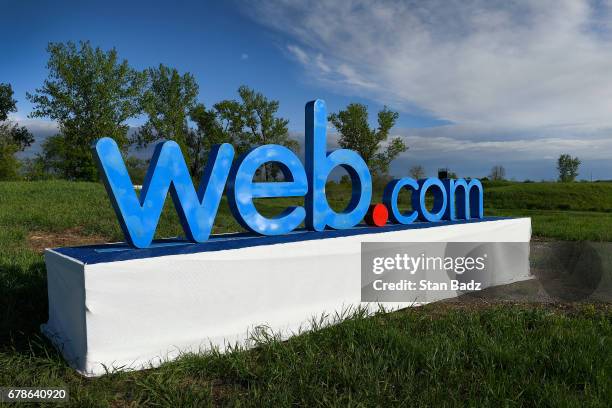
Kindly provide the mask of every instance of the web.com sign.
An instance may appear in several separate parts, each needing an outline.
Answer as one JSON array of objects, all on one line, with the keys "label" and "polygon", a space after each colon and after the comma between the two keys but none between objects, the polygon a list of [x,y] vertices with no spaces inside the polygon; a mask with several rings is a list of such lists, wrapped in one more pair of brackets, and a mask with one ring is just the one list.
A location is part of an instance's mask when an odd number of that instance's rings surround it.
[{"label": "web.com sign", "polygon": [[[186,163],[178,145],[172,141],[165,141],[157,145],[139,198],[134,190],[118,146],[111,138],[101,138],[94,145],[94,155],[122,229],[128,242],[137,248],[145,248],[151,245],[168,192],[170,192],[187,238],[195,242],[204,242],[209,238],[224,189],[233,215],[245,229],[264,235],[279,235],[291,232],[304,222],[307,229],[321,232],[327,228],[346,229],[353,227],[362,221],[368,212],[372,197],[372,178],[366,163],[355,151],[344,149],[326,153],[327,115],[325,101],[316,100],[306,104],[305,167],[291,150],[279,145],[266,145],[257,147],[234,160],[234,148],[229,144],[216,145],[211,151],[198,190],[194,188]],[[428,178],[420,180],[402,178],[391,181],[384,190],[383,203],[374,208],[379,211],[374,224],[384,228],[385,223],[410,224],[418,220],[428,222],[462,219],[483,218],[483,189],[479,180],[447,179]],[[325,185],[330,172],[339,165],[349,173],[352,184],[351,200],[346,209],[339,213],[331,209],[326,199]],[[290,207],[274,218],[265,218],[257,210],[252,199],[266,197],[305,197],[305,206]],[[281,168],[285,182],[253,182],[258,167],[274,161]],[[398,209],[398,195],[402,188],[412,190],[412,211],[403,212]],[[425,199],[428,191],[433,194],[434,202],[431,211],[426,206]]]}]

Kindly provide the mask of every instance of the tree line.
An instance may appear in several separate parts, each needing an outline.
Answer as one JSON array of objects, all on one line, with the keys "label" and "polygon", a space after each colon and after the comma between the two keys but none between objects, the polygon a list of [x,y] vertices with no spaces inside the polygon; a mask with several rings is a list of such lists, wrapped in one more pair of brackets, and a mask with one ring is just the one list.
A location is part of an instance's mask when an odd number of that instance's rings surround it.
[{"label": "tree line", "polygon": [[[162,64],[140,71],[130,66],[127,60],[119,58],[116,49],[103,50],[86,42],[49,43],[48,75],[41,86],[25,96],[34,105],[30,117],[51,119],[57,123],[58,133],[46,139],[39,155],[20,164],[14,155],[31,145],[35,139],[27,129],[7,120],[9,112],[17,111],[10,84],[0,85],[0,179],[15,179],[20,172],[30,179],[55,177],[73,180],[98,181],[98,176],[91,150],[92,143],[101,136],[113,137],[126,156],[130,146],[145,147],[160,140],[174,140],[180,146],[193,177],[198,179],[212,145],[231,142],[239,155],[258,145],[279,144],[298,152],[299,144],[289,136],[288,120],[278,116],[279,103],[246,86],[238,88],[238,98],[220,101],[208,107],[198,101],[199,87],[193,75]],[[358,151],[375,174],[387,175],[390,162],[408,148],[400,138],[389,139],[390,131],[400,115],[386,107],[378,113],[378,128],[369,126],[367,106],[353,102],[343,110],[329,115],[329,120],[338,132],[340,146]],[[278,176],[278,169],[271,163],[259,169],[258,178],[272,180]],[[126,160],[130,173],[144,173],[146,163],[132,156]],[[128,120],[145,116],[146,122],[131,133]]]},{"label": "tree line", "polygon": [[26,127],[20,126],[12,121],[8,120],[8,114],[17,111],[16,105],[17,101],[13,97],[13,91],[11,85],[0,83],[0,180],[14,179],[18,177],[18,173],[19,163],[15,156],[18,152],[22,151],[31,145],[34,141],[34,137]]},{"label": "tree line", "polygon": [[[581,160],[577,157],[573,157],[568,154],[561,154],[557,161],[558,182],[574,182],[579,174],[578,169],[581,164]],[[506,171],[504,167],[500,165],[497,165],[492,167],[490,174],[482,180],[493,181],[506,181]]]},{"label": "tree line", "polygon": [[[51,119],[57,123],[59,132],[45,140],[36,158],[19,161],[15,155],[32,145],[34,137],[28,129],[8,119],[8,114],[16,112],[16,102],[11,85],[0,83],[0,181],[19,178],[40,179],[53,177],[75,180],[98,181],[98,175],[90,147],[98,137],[111,136],[127,156],[129,146],[145,147],[160,140],[174,140],[179,144],[193,177],[198,179],[212,145],[231,142],[239,155],[258,145],[279,144],[298,152],[300,144],[289,136],[288,120],[278,116],[279,103],[246,86],[239,87],[236,99],[223,100],[208,107],[198,101],[199,87],[193,75],[162,64],[140,71],[130,66],[127,60],[119,58],[116,49],[103,50],[86,42],[49,43],[48,75],[41,87],[25,95],[34,107],[29,117]],[[408,148],[400,137],[389,139],[391,130],[399,118],[399,114],[385,107],[377,113],[377,127],[370,127],[367,106],[353,102],[343,110],[329,115],[328,119],[338,133],[340,147],[358,151],[376,177],[388,178],[389,164]],[[558,158],[557,167],[560,182],[575,181],[581,161],[564,153]],[[131,175],[138,180],[143,180],[147,165],[145,161],[129,156],[126,163]],[[280,170],[273,164],[266,164],[259,171],[257,177],[264,180],[275,180]],[[493,166],[488,179],[504,180],[506,176],[504,166]],[[418,164],[409,169],[409,174],[416,179],[425,178],[425,169]],[[144,124],[131,133],[127,121],[145,116]]]}]

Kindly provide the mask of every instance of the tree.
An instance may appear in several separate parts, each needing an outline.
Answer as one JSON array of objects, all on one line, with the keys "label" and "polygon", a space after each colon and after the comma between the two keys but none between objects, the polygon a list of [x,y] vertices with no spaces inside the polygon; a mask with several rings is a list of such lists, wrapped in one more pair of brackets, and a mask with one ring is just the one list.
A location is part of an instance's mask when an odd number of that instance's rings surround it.
[{"label": "tree", "polygon": [[7,122],[0,123],[0,137],[3,143],[8,143],[14,145],[17,151],[22,151],[33,143],[34,138],[31,132],[24,126],[20,126],[16,123],[9,121],[5,121]]},{"label": "tree", "polygon": [[143,184],[145,179],[149,164],[147,160],[140,159],[134,156],[128,156],[125,162],[128,173],[133,184],[139,185]]},{"label": "tree", "polygon": [[42,144],[42,152],[38,154],[32,167],[37,173],[41,171],[46,174],[52,177],[62,177],[69,173],[65,159],[67,156],[66,152],[67,148],[66,143],[66,138],[60,134],[56,134],[46,139]]},{"label": "tree", "polygon": [[501,181],[505,179],[506,173],[505,169],[504,167],[500,165],[495,165],[491,170],[491,172],[490,177],[491,181]]},{"label": "tree", "polygon": [[22,151],[33,143],[34,139],[33,136],[26,127],[21,127],[16,123],[7,120],[9,112],[16,112],[16,105],[17,101],[13,99],[13,91],[10,84],[0,84],[0,180],[8,180],[17,178],[19,169],[19,162],[15,156],[16,153]]},{"label": "tree", "polygon": [[581,163],[581,161],[576,157],[572,158],[569,154],[563,154],[559,156],[558,162],[557,169],[559,173],[559,180],[562,182],[573,182],[578,175],[578,169]]},{"label": "tree", "polygon": [[246,116],[242,104],[235,100],[224,100],[213,105],[222,129],[223,133],[227,139],[227,142],[232,144],[235,148],[237,153],[241,154],[249,150],[251,147],[249,134],[245,131],[246,121]]},{"label": "tree", "polygon": [[25,180],[31,181],[38,180],[44,180],[51,179],[53,176],[45,172],[42,166],[42,162],[36,157],[33,158],[26,158],[20,161],[20,172]]},{"label": "tree", "polygon": [[177,69],[168,67],[160,64],[158,68],[150,68],[145,71],[147,76],[147,88],[142,97],[141,102],[142,109],[149,119],[138,131],[133,141],[140,146],[144,146],[156,140],[162,139],[175,141],[180,146],[187,163],[191,165],[190,152],[187,146],[187,140],[189,132],[187,121],[190,110],[194,107],[199,88],[193,75],[189,73],[180,75]]},{"label": "tree", "polygon": [[399,116],[397,112],[390,111],[386,106],[378,114],[378,129],[372,129],[368,123],[368,111],[365,105],[356,103],[348,104],[346,109],[329,115],[328,119],[340,134],[339,143],[341,147],[357,151],[374,173],[386,174],[392,160],[408,149],[400,137],[393,138],[384,148],[383,145],[388,139],[390,130],[395,124]]},{"label": "tree", "polygon": [[17,178],[18,174],[19,162],[15,157],[15,153],[18,153],[14,145],[5,143],[4,141],[0,141],[0,180],[13,180]]},{"label": "tree", "polygon": [[[238,153],[242,153],[255,146],[270,144],[279,144],[298,151],[299,145],[296,141],[289,138],[287,119],[276,117],[279,106],[279,102],[275,100],[269,100],[262,94],[246,86],[242,86],[237,90],[241,101],[223,101],[215,105],[215,109],[218,113],[227,139],[235,143]],[[279,172],[279,167],[269,163],[262,166],[257,175],[264,180],[275,179]]]},{"label": "tree", "polygon": [[425,169],[420,165],[416,165],[410,168],[409,172],[410,176],[414,179],[417,180],[425,178]]},{"label": "tree", "polygon": [[35,105],[30,117],[47,117],[58,122],[61,137],[64,141],[62,176],[71,179],[98,180],[97,171],[93,159],[90,146],[94,140],[103,136],[113,137],[120,147],[126,149],[128,142],[127,135],[129,128],[125,121],[141,113],[140,103],[146,79],[146,75],[131,68],[126,60],[120,61],[116,50],[103,51],[99,47],[93,48],[89,42],[80,42],[78,47],[72,42],[65,43],[49,43],[47,50],[50,56],[47,65],[49,73],[42,87],[36,90],[34,94],[27,94],[28,99]]},{"label": "tree", "polygon": [[187,135],[186,144],[191,159],[190,168],[191,176],[200,175],[203,170],[207,157],[211,149],[214,145],[226,142],[231,142],[231,137],[225,132],[219,119],[217,111],[213,109],[208,109],[202,104],[198,104],[190,111],[190,119],[197,125],[197,130],[190,129]]},{"label": "tree", "polygon": [[8,117],[8,113],[16,111],[16,103],[17,101],[13,99],[13,91],[11,85],[9,84],[0,83],[0,122],[6,121]]}]

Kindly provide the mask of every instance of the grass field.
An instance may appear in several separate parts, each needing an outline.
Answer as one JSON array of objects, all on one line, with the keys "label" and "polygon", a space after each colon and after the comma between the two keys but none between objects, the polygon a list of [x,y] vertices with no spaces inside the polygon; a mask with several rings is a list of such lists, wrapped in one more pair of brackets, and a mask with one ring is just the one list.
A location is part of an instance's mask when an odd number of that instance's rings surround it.
[{"label": "grass field", "polygon": [[533,234],[538,237],[565,240],[612,241],[612,183],[501,183],[489,186],[485,185],[485,212],[490,215],[521,216],[531,217],[532,221]]},{"label": "grass field", "polygon": [[[74,373],[39,333],[39,325],[47,320],[46,280],[41,248],[123,239],[106,194],[101,184],[52,181],[0,183],[0,386],[69,386],[72,406],[128,406],[149,405],[172,406],[199,406],[209,404],[248,405],[386,405],[404,403],[412,405],[533,405],[605,406],[612,399],[610,338],[612,334],[612,310],[607,306],[580,305],[566,308],[517,305],[467,308],[437,305],[368,318],[358,314],[344,323],[281,342],[264,338],[259,348],[248,351],[238,350],[228,354],[190,355],[157,369],[134,373],[117,373],[89,381]],[[486,214],[532,216],[534,234],[544,239],[612,241],[612,183],[509,183],[486,186]],[[158,238],[183,234],[169,199],[158,230]],[[216,221],[215,232],[239,230],[224,201]],[[337,209],[345,202],[346,186],[330,186],[328,196]],[[278,213],[290,200],[261,202],[263,214]]]}]

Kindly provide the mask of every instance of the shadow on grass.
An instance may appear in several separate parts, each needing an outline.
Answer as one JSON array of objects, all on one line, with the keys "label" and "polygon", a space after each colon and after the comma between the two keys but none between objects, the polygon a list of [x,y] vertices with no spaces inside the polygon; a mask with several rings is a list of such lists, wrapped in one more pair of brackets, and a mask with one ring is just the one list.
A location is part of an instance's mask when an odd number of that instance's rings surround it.
[{"label": "shadow on grass", "polygon": [[53,349],[50,343],[46,342],[40,331],[40,325],[48,320],[48,304],[45,263],[41,260],[29,264],[25,266],[14,263],[0,263],[0,350],[10,349],[16,352],[26,351],[32,353],[32,341],[45,342],[46,348]]}]

